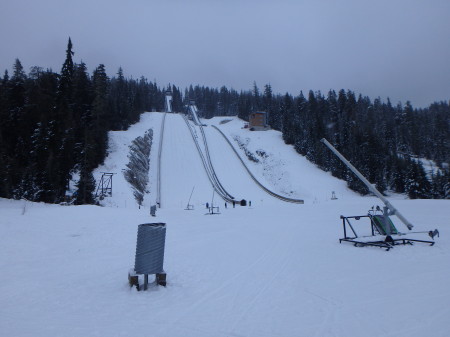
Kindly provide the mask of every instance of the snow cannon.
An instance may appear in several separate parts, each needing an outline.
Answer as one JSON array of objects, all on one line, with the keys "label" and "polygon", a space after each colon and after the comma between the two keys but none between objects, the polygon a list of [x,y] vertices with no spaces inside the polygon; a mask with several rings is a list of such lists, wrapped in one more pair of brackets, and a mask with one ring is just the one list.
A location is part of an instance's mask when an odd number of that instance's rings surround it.
[{"label": "snow cannon", "polygon": [[[362,247],[366,246],[382,248],[388,251],[396,245],[413,245],[416,243],[423,243],[432,246],[435,244],[434,237],[439,237],[439,232],[437,229],[430,231],[422,231],[403,233],[397,229],[394,223],[390,217],[385,215],[387,213],[378,206],[371,208],[367,215],[347,216],[341,215],[344,237],[339,239],[339,243],[346,242],[352,243],[356,247]],[[424,240],[420,238],[422,234],[427,234],[432,240]],[[404,237],[406,235],[410,236],[408,238]]]},{"label": "snow cannon", "polygon": [[[433,241],[415,239],[395,238],[397,236],[407,235],[397,230],[389,216],[395,215],[402,221],[409,231],[414,227],[387,199],[382,193],[377,190],[374,184],[372,184],[336,149],[324,138],[320,140],[366,185],[368,189],[384,203],[383,210],[378,206],[372,208],[368,215],[362,216],[353,216],[347,217],[340,215],[343,222],[344,238],[340,239],[340,242],[345,241],[353,242],[355,246],[376,246],[388,250],[395,245],[402,244],[408,244],[412,245],[415,242],[429,243],[430,245],[434,245],[434,237],[439,236],[439,232],[436,228],[434,231],[411,232],[407,232],[410,234],[423,233],[427,233]],[[370,219],[370,234],[363,237],[372,237],[371,240],[361,240],[361,236],[357,234],[353,226],[350,222],[350,219],[359,220],[366,217]],[[378,239],[374,241],[373,240],[377,236],[385,237],[382,240]],[[353,236],[346,234],[350,231],[353,232]]]}]

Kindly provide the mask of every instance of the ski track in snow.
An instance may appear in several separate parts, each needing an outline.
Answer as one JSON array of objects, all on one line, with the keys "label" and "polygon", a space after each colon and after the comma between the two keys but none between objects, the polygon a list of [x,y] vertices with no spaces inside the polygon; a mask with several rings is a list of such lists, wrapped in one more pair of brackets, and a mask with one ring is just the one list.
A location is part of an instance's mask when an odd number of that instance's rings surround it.
[{"label": "ski track in snow", "polygon": [[[337,240],[343,235],[341,215],[364,215],[370,207],[382,203],[374,197],[360,197],[346,188],[345,183],[318,169],[283,143],[279,132],[250,132],[238,118],[218,117],[202,122],[217,125],[231,141],[235,135],[247,140],[248,151],[264,150],[270,157],[271,163],[247,163],[254,175],[275,192],[292,191],[296,197],[305,199],[305,205],[285,203],[266,194],[254,184],[223,138],[209,126],[204,127],[214,167],[225,188],[232,194],[252,201],[252,207],[227,206],[216,195],[215,204],[220,206],[221,215],[206,215],[205,202],[211,202],[212,189],[186,124],[178,114],[167,114],[162,157],[162,207],[154,218],[149,216],[149,206],[155,203],[157,154],[162,113],[144,113],[139,122],[127,131],[110,132],[110,152],[105,164],[94,172],[96,179],[104,172],[113,172],[113,196],[102,201],[105,207],[87,206],[64,206],[0,199],[0,304],[0,332],[6,336],[117,336],[196,337],[225,336],[246,337],[299,336],[448,337],[450,329],[450,288],[448,284],[450,277],[450,200],[406,200],[400,195],[389,199],[420,231],[439,228],[441,236],[433,247],[420,244],[396,247],[389,252],[376,248],[357,248]],[[134,263],[137,225],[146,222],[167,222],[167,234],[164,266],[168,277],[167,287],[150,286],[148,292],[139,292],[127,285],[127,273]],[[150,194],[145,196],[143,208],[139,209],[121,171],[128,162],[128,145],[150,128],[154,131],[150,162]],[[184,211],[193,186],[192,211]],[[404,225],[393,217],[398,230],[405,231]],[[330,200],[332,190],[339,200]],[[232,119],[227,124],[219,124],[223,119]],[[235,145],[245,160],[245,153]],[[364,225],[356,222],[357,230]]]}]

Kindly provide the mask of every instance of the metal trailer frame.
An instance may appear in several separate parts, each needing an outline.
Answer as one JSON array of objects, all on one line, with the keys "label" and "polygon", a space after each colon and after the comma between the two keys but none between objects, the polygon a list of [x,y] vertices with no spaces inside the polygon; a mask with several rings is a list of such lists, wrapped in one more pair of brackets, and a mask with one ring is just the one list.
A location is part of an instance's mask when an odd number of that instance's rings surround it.
[{"label": "metal trailer frame", "polygon": [[[413,239],[407,238],[393,238],[393,236],[402,235],[404,234],[397,231],[397,234],[386,235],[385,231],[377,225],[374,215],[370,213],[366,215],[354,216],[345,216],[341,215],[344,237],[339,239],[339,243],[346,242],[353,243],[355,247],[361,247],[368,246],[382,248],[388,251],[396,245],[412,245],[416,242],[429,244],[431,246],[435,245],[435,241]],[[365,236],[359,236],[349,219],[359,220],[362,218],[369,218],[370,222],[370,229],[371,235]],[[376,237],[378,235],[385,235],[385,240],[364,241],[360,239],[365,238]],[[433,238],[435,234],[432,231],[428,232],[429,236]],[[349,235],[350,230],[353,234],[353,237]]]}]

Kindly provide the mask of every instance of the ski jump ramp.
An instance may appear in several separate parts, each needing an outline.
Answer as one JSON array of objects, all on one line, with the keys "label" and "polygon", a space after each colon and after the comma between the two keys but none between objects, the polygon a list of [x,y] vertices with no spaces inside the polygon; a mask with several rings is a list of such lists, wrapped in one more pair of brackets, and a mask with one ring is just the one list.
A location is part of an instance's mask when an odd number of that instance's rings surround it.
[{"label": "ski jump ramp", "polygon": [[186,117],[178,114],[166,114],[164,132],[164,142],[161,141],[162,147],[160,158],[160,166],[159,199],[160,205],[172,207],[184,207],[194,186],[195,191],[191,201],[197,208],[211,201],[214,192],[224,201],[230,203],[234,201],[238,204],[243,200],[250,201],[255,205],[270,202],[288,202],[301,204],[304,200],[286,198],[264,187],[250,171],[224,135],[212,128],[203,128],[199,120],[188,121]]}]

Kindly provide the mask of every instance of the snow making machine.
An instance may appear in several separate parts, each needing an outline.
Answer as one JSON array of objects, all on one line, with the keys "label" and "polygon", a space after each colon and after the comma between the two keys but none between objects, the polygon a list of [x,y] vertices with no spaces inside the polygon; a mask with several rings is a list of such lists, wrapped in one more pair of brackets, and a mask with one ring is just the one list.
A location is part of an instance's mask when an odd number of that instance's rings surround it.
[{"label": "snow making machine", "polygon": [[[435,243],[434,238],[439,236],[439,232],[437,229],[428,231],[411,231],[414,226],[374,187],[345,157],[330,144],[324,137],[321,141],[367,186],[369,190],[383,202],[385,206],[382,208],[375,206],[365,215],[357,216],[345,216],[341,215],[344,237],[338,240],[340,243],[345,242],[353,243],[356,247],[369,246],[383,248],[388,251],[396,245],[412,245],[417,242],[432,245]],[[390,217],[395,214],[405,225],[409,231],[408,233],[403,233],[396,228]],[[358,227],[359,235],[355,229],[355,222],[362,219],[368,220],[368,225],[362,234]],[[424,240],[419,237],[424,234],[428,234],[431,239]]]}]

